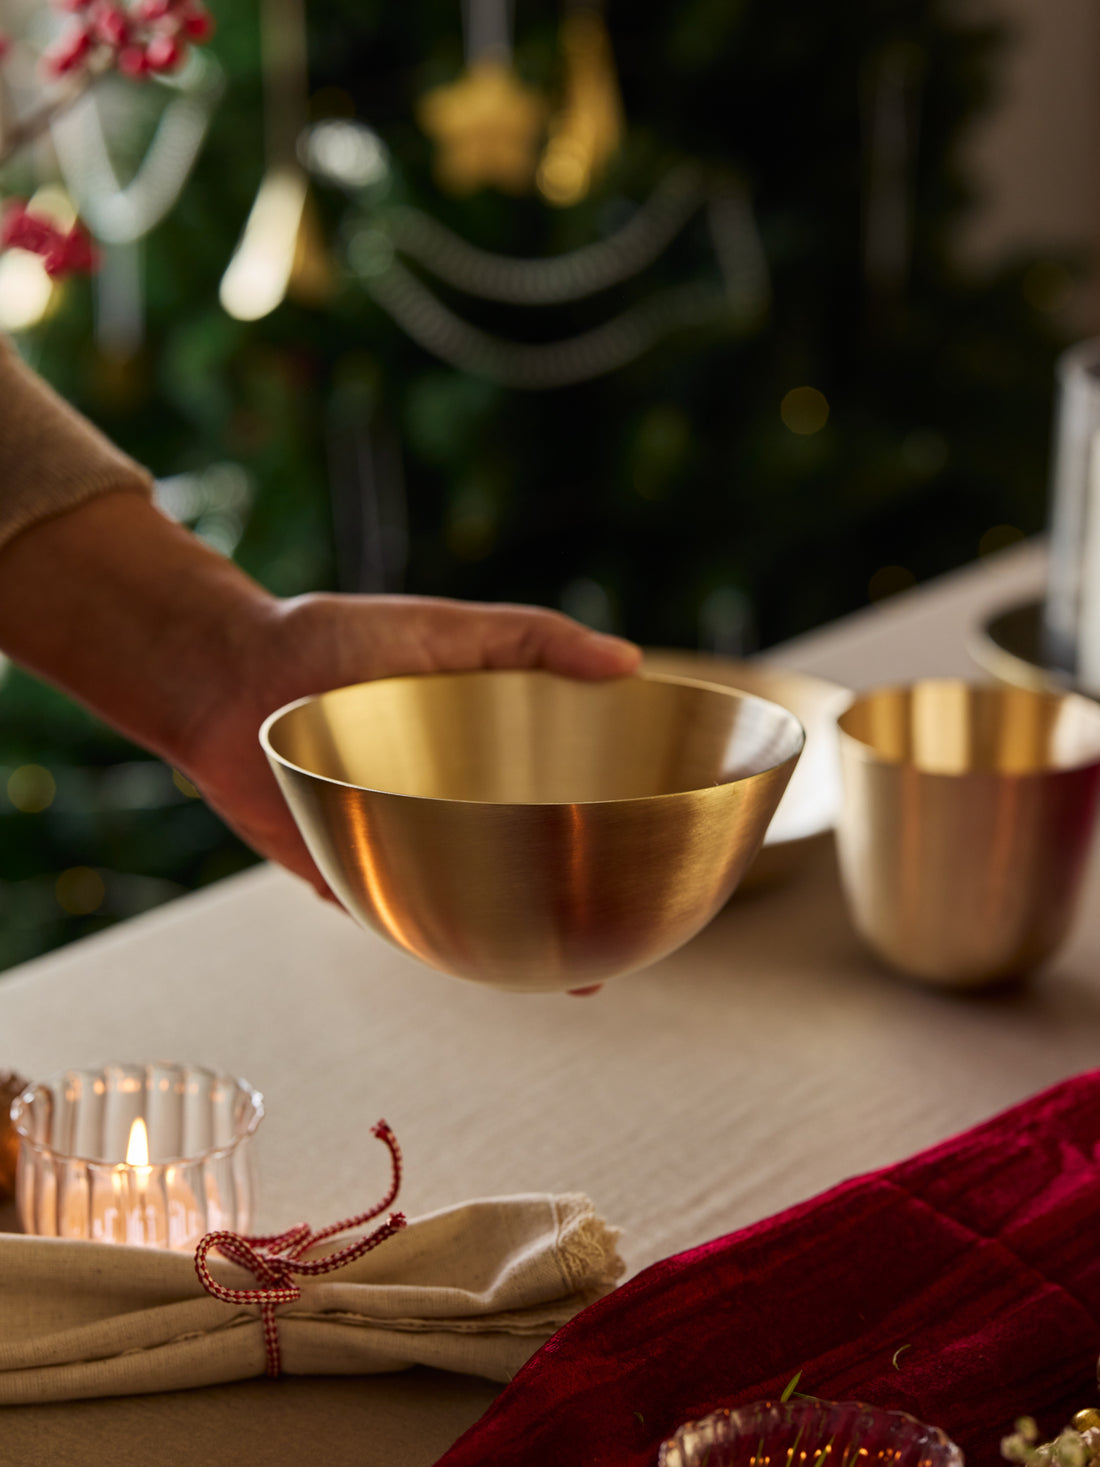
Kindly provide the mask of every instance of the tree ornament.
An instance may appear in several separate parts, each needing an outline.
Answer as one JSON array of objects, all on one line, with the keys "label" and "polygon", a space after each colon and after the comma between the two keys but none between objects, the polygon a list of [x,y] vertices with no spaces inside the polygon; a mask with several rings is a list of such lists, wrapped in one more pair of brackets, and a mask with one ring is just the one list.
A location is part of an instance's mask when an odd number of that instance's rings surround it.
[{"label": "tree ornament", "polygon": [[[111,319],[102,302],[112,297],[106,274],[115,278],[114,296],[125,305],[127,346],[140,342],[141,320],[140,276],[133,242],[159,219],[177,197],[195,159],[208,118],[202,118],[190,152],[168,144],[172,106],[168,108],[147,159],[157,177],[151,187],[156,204],[142,213],[137,203],[141,183],[150,184],[144,165],[127,189],[121,189],[112,171],[92,92],[94,85],[114,71],[132,80],[178,69],[189,56],[192,43],[201,44],[213,34],[213,21],[199,0],[141,0],[129,6],[116,0],[55,0],[54,9],[75,16],[62,34],[40,57],[39,70],[53,85],[51,94],[26,116],[16,118],[8,76],[0,70],[0,165],[50,130],[59,159],[65,153],[63,120],[78,106],[85,110],[74,131],[68,132],[98,165],[101,198],[91,201],[79,183],[65,179],[89,214],[97,203],[120,206],[111,217],[93,224],[101,238],[128,250],[122,273],[116,268],[100,277],[99,327]],[[71,274],[97,271],[101,259],[84,227],[71,219],[63,226],[39,210],[28,210],[24,200],[11,200],[4,212],[0,248],[21,250],[42,260],[36,275],[34,261],[12,256],[15,274],[4,261],[0,293],[0,318],[8,329],[26,328],[42,318],[54,299],[50,282]],[[0,34],[0,63],[12,52],[11,38]],[[122,213],[123,233],[113,228]],[[175,173],[170,165],[186,154]],[[202,62],[188,70],[204,72]],[[121,278],[126,288],[120,293],[116,284]]]},{"label": "tree ornament", "polygon": [[308,48],[303,0],[265,0],[261,11],[266,169],[240,239],[222,279],[219,294],[223,309],[238,320],[257,320],[267,315],[289,295],[311,305],[326,300],[332,289],[332,272],[308,194],[310,180],[298,157],[299,140],[307,138],[308,94]]},{"label": "tree ornament", "polygon": [[[758,329],[766,316],[770,293],[767,265],[746,188],[733,173],[711,173],[689,162],[672,171],[626,224],[609,238],[551,258],[522,259],[477,249],[415,207],[372,208],[349,244],[349,262],[370,296],[414,341],[451,366],[519,390],[553,390],[600,377],[629,364],[674,331],[707,326],[742,336]],[[509,340],[475,327],[442,302],[427,283],[402,263],[402,254],[416,261],[449,287],[476,298],[526,307],[575,303],[631,280],[659,257],[692,216],[705,207],[720,278],[665,287],[590,330],[558,341],[538,344]]]},{"label": "tree ornament", "polygon": [[487,185],[518,196],[529,190],[534,176],[538,143],[545,122],[546,106],[538,94],[523,85],[508,64],[489,59],[473,63],[456,82],[427,92],[417,107],[417,118],[423,130],[436,144],[434,174],[442,190],[456,196],[468,195]]},{"label": "tree ornament", "polygon": [[533,185],[540,141],[546,124],[547,106],[541,95],[521,82],[512,65],[511,27],[508,0],[467,0],[465,36],[466,69],[456,82],[432,89],[421,98],[416,113],[420,126],[435,144],[434,174],[441,189],[455,196],[469,195],[488,185],[517,196],[529,191]]},{"label": "tree ornament", "polygon": [[[98,91],[89,91],[53,123],[51,131],[57,158],[67,188],[103,249],[103,261],[95,283],[97,298],[96,329],[100,347],[107,355],[123,361],[137,353],[144,337],[144,315],[141,241],[164,219],[178,199],[196,162],[225,83],[221,68],[212,57],[195,53],[181,75],[160,81],[169,96],[145,154],[129,181],[123,184],[118,177],[102,121]],[[147,59],[153,42],[142,54]],[[147,71],[156,69],[146,60]]]},{"label": "tree ornament", "polygon": [[[348,262],[374,301],[414,340],[448,365],[516,389],[548,390],[594,379],[628,365],[673,331],[709,325],[741,335],[762,324],[769,299],[768,271],[747,192],[737,176],[686,163],[672,170],[626,223],[610,237],[555,257],[522,259],[479,250],[415,207],[380,205],[367,186],[344,185],[363,202],[362,227],[349,239]],[[430,91],[419,101],[418,120],[437,145],[435,172],[441,187],[453,194],[468,194],[485,185],[520,194],[533,182],[534,146],[545,114],[539,97],[522,86],[512,70],[508,0],[468,0],[466,15],[467,70],[457,82]],[[623,122],[609,39],[597,0],[573,0],[562,25],[567,74],[564,103],[538,171],[539,188],[548,201],[561,205],[579,202],[619,145]],[[657,258],[699,208],[705,208],[719,277],[661,288],[612,318],[568,338],[540,344],[484,332],[438,298],[431,284],[404,264],[401,255],[415,261],[445,285],[477,299],[528,307],[573,303],[626,283]]]},{"label": "tree ornament", "polygon": [[621,144],[623,129],[623,114],[610,39],[601,11],[591,0],[569,6],[562,22],[561,42],[565,63],[564,106],[550,123],[549,140],[537,170],[538,191],[553,205],[566,206],[580,202]]}]

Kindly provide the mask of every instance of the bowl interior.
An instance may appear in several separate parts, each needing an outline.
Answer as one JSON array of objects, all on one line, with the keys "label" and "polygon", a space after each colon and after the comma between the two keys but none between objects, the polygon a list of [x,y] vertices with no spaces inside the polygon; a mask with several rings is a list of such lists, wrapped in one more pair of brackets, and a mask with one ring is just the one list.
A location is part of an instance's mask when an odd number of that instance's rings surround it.
[{"label": "bowl interior", "polygon": [[880,689],[857,699],[837,721],[840,729],[886,763],[906,764],[928,773],[953,774],[971,773],[1030,774],[1051,770],[1078,768],[1100,758],[1100,706],[1082,697],[1015,688],[978,686],[952,680],[930,680],[905,687]]},{"label": "bowl interior", "polygon": [[424,799],[516,805],[572,804],[637,799],[708,788],[772,769],[799,752],[803,737],[797,718],[771,703],[712,687],[664,677],[642,676],[586,683],[545,673],[494,671],[392,678],[348,687],[305,699],[271,716],[261,734],[274,757],[308,774],[345,785]]}]

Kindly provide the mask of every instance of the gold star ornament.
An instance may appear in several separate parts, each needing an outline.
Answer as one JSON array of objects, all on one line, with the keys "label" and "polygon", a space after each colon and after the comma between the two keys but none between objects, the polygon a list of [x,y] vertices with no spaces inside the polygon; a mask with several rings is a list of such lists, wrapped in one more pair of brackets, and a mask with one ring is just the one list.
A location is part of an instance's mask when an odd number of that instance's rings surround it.
[{"label": "gold star ornament", "polygon": [[456,82],[432,89],[421,98],[417,110],[418,123],[436,146],[434,173],[442,190],[461,197],[488,186],[516,195],[527,192],[532,186],[547,109],[539,93],[523,85],[509,64],[487,59],[473,63]]}]

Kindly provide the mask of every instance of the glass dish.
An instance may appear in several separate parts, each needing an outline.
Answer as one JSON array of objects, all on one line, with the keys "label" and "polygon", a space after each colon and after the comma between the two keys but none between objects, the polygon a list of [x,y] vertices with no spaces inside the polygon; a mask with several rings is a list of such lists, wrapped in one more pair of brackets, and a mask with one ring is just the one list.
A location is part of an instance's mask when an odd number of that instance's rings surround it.
[{"label": "glass dish", "polygon": [[680,1427],[661,1447],[658,1467],[780,1467],[847,1467],[856,1462],[862,1467],[962,1467],[963,1453],[943,1432],[904,1413],[882,1410],[858,1402],[798,1401],[763,1401],[738,1409],[723,1409]]},{"label": "glass dish", "polygon": [[29,1234],[191,1250],[208,1231],[223,1229],[249,1233],[255,1208],[257,1187],[252,1137],[263,1115],[263,1097],[246,1081],[201,1067],[172,1064],[112,1064],[96,1070],[69,1070],[27,1087],[12,1104],[12,1120],[19,1144],[16,1178],[17,1205],[23,1229]]}]

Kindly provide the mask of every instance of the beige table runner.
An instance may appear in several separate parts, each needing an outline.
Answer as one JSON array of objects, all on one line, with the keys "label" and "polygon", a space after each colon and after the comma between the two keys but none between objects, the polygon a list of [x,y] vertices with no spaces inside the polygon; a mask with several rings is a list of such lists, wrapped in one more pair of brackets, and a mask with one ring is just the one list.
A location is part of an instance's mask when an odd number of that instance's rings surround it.
[{"label": "beige table runner", "polygon": [[[898,1160],[1069,1074],[1095,1066],[1100,1052],[1100,865],[1090,875],[1077,931],[1055,962],[1027,988],[967,998],[920,989],[888,975],[862,950],[843,913],[832,856],[826,844],[791,884],[735,900],[696,941],[648,971],[610,984],[594,999],[500,994],[436,975],[357,929],[282,872],[256,870],[30,964],[0,980],[0,1037],[7,1062],[37,1076],[68,1065],[157,1056],[203,1061],[243,1074],[266,1092],[268,1112],[259,1134],[262,1228],[276,1230],[306,1218],[317,1225],[352,1212],[377,1190],[363,1136],[381,1113],[400,1135],[407,1168],[402,1204],[419,1215],[461,1198],[540,1190],[587,1193],[623,1230],[622,1251],[629,1270],[765,1216],[851,1175]],[[394,1375],[246,1381],[205,1390],[5,1409],[0,1414],[0,1464],[22,1467],[235,1467],[324,1461],[326,1467],[429,1467],[491,1399],[495,1387],[478,1378],[417,1369]],[[854,686],[929,670],[964,671],[963,629],[983,607],[1034,593],[1033,554],[1025,552],[1022,577],[982,565],[939,588],[922,590],[785,650],[788,659]]]}]

